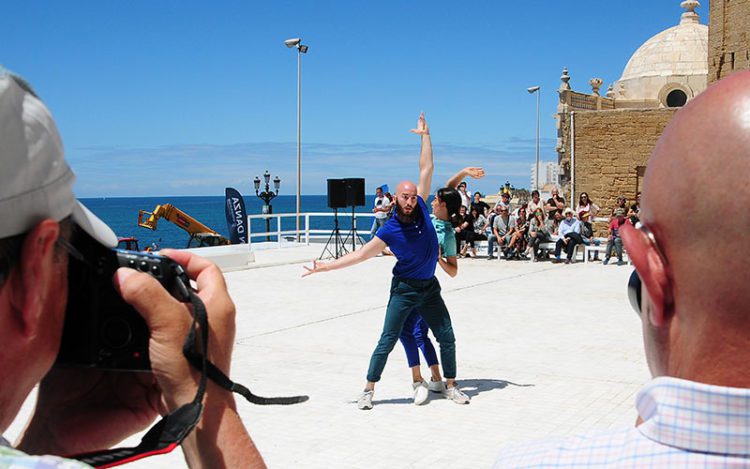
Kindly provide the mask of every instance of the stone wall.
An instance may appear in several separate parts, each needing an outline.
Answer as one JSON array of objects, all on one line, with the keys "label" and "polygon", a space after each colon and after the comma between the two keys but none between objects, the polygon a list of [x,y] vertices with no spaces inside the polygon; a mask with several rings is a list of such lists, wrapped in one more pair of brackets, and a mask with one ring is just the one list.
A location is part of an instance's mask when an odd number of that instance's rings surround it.
[{"label": "stone wall", "polygon": [[712,83],[736,71],[750,68],[750,0],[710,0],[708,63],[709,68],[708,77],[708,84]]},{"label": "stone wall", "polygon": [[[618,195],[625,195],[629,201],[634,200],[636,192],[641,189],[643,174],[651,153],[659,137],[676,110],[672,109],[627,109],[625,110],[593,111],[577,111],[574,116],[575,140],[574,182],[576,203],[581,192],[588,192],[592,200],[602,208],[602,216],[608,216],[614,206]],[[606,223],[598,223],[596,227],[598,236],[604,236],[606,232]],[[570,196],[570,187],[565,187],[566,197]]]}]

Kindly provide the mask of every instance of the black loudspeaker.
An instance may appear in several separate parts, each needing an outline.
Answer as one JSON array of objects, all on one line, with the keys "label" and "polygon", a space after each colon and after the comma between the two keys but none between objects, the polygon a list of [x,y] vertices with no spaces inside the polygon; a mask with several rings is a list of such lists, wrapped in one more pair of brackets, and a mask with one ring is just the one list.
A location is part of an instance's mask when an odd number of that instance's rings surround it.
[{"label": "black loudspeaker", "polygon": [[365,206],[365,178],[349,178],[345,179],[347,187],[347,205],[352,207]]},{"label": "black loudspeaker", "polygon": [[347,195],[345,179],[327,179],[327,197],[328,207],[334,209],[347,207]]},{"label": "black loudspeaker", "polygon": [[327,200],[329,208],[341,208],[361,206],[365,205],[365,178],[348,178],[346,179],[327,179]]}]

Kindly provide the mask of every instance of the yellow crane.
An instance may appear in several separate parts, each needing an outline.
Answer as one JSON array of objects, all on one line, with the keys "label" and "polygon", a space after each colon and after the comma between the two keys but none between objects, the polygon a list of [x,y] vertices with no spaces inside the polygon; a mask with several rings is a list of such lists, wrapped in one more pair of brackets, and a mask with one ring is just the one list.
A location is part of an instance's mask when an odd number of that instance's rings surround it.
[{"label": "yellow crane", "polygon": [[[171,204],[156,205],[158,206],[151,212],[140,210],[138,217],[138,226],[153,230],[157,229],[158,220],[162,218],[176,225],[187,232],[190,236],[187,247],[197,247],[227,245],[231,244],[230,241],[218,233]],[[146,221],[143,220],[147,214]]]}]

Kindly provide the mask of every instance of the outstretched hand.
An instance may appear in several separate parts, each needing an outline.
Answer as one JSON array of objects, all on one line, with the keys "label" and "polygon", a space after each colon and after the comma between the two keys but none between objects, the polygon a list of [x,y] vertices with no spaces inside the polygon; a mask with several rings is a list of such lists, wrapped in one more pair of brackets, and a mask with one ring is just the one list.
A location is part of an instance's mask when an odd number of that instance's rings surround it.
[{"label": "outstretched hand", "polygon": [[325,270],[326,263],[315,260],[313,262],[313,268],[310,268],[306,266],[303,266],[306,271],[306,272],[302,274],[302,277],[305,277],[311,275],[315,273],[321,272]]},{"label": "outstretched hand", "polygon": [[421,112],[418,120],[417,129],[411,129],[411,132],[420,135],[429,135],[429,128],[427,124],[425,119],[424,112]]},{"label": "outstretched hand", "polygon": [[464,169],[464,171],[467,175],[475,179],[479,179],[485,176],[485,172],[483,168],[481,167],[468,167]]}]

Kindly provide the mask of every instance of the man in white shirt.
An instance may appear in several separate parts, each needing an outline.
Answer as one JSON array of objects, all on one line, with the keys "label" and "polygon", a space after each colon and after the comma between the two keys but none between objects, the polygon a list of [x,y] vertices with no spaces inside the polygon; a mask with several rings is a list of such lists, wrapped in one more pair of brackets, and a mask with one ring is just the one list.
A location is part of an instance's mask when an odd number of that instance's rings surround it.
[{"label": "man in white shirt", "polygon": [[372,211],[375,215],[370,234],[371,238],[375,235],[378,229],[384,225],[387,220],[389,211],[391,207],[389,199],[383,193],[382,187],[378,187],[376,190],[376,196],[374,200],[374,207]]},{"label": "man in white shirt", "polygon": [[[631,301],[642,322],[646,357],[654,379],[643,387],[636,400],[638,419],[634,427],[598,434],[519,445],[502,451],[494,467],[748,467],[750,461],[750,291],[747,287],[746,247],[750,215],[737,201],[750,199],[750,186],[745,182],[750,170],[750,72],[743,70],[719,81],[678,110],[656,145],[646,171],[638,226],[625,223],[621,228],[622,239],[636,269],[628,285]],[[690,229],[686,229],[684,207],[690,207]],[[673,204],[674,194],[680,194],[680,205]],[[709,242],[720,232],[721,243]]]}]

